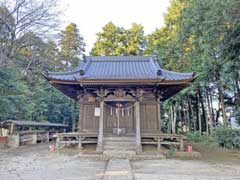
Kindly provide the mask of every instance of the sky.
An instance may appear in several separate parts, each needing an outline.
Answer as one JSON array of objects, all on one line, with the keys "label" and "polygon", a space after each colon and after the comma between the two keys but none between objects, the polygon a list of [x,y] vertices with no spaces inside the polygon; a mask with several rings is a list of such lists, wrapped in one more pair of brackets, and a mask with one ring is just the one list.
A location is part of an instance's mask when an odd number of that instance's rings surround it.
[{"label": "sky", "polygon": [[62,4],[64,14],[63,18],[64,26],[65,26],[71,22],[76,23],[83,37],[86,44],[86,51],[88,55],[93,45],[96,40],[96,33],[101,32],[103,26],[109,22],[112,21],[115,25],[124,27],[125,28],[130,28],[132,23],[138,23],[143,25],[146,34],[149,34],[155,30],[163,25],[163,17],[170,3],[169,0],[62,0],[61,4]]}]

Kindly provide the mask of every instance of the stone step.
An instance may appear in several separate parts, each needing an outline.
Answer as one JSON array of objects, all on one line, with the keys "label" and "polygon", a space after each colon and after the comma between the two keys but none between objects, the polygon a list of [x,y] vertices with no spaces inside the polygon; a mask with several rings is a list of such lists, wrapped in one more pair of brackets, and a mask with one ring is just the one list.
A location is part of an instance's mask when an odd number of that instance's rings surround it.
[{"label": "stone step", "polygon": [[133,180],[133,175],[129,160],[127,159],[110,159],[106,168],[106,170],[104,174],[103,180]]},{"label": "stone step", "polygon": [[105,145],[109,145],[124,146],[128,146],[135,145],[136,144],[135,140],[134,142],[126,141],[106,141],[105,139],[104,144]]},{"label": "stone step", "polygon": [[104,148],[119,149],[135,149],[136,147],[136,145],[135,144],[129,145],[125,145],[127,146],[123,145],[109,144],[105,145],[103,145]]},{"label": "stone step", "polygon": [[119,150],[104,150],[103,153],[103,155],[112,156],[112,157],[116,157],[124,155],[125,156],[129,156],[136,155],[136,151],[134,150],[121,150],[123,151]]},{"label": "stone step", "polygon": [[104,137],[104,141],[126,141],[135,142],[136,140],[136,138],[131,136],[132,137],[122,136],[113,136],[109,137]]},{"label": "stone step", "polygon": [[104,146],[104,150],[121,150],[122,151],[127,150],[125,151],[130,150],[134,150],[137,148],[135,146],[127,147],[121,147],[121,146],[117,148],[113,146]]}]

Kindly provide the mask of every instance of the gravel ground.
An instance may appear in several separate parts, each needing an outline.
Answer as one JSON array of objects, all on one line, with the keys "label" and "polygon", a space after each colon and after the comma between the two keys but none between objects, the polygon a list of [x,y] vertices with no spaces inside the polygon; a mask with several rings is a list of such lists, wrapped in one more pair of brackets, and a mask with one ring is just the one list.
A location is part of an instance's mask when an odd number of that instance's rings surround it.
[{"label": "gravel ground", "polygon": [[[8,149],[0,150],[0,180],[75,180],[79,180],[102,179],[107,166],[108,162],[104,161],[86,160],[81,160],[78,156],[78,152],[74,150],[69,149],[60,154],[53,152],[48,152],[48,144],[38,144],[40,145],[29,146],[25,146],[15,149]],[[240,163],[215,163],[198,160],[145,160],[141,161],[134,161],[130,162],[132,173],[135,180],[167,180],[169,179],[176,180],[240,180]]]},{"label": "gravel ground", "polygon": [[240,180],[240,165],[234,164],[221,164],[204,162],[200,161],[186,160],[147,160],[143,161],[139,161],[131,162],[133,174],[135,180],[145,180],[149,179],[154,180],[166,180],[170,179],[175,180]]},{"label": "gravel ground", "polygon": [[107,162],[103,161],[85,160],[80,160],[72,151],[68,154],[64,154],[50,153],[48,151],[48,146],[44,145],[38,145],[35,147],[29,147],[29,151],[26,146],[17,150],[10,150],[10,152],[0,152],[0,180],[75,180],[82,179],[80,180],[102,179],[105,169]]}]

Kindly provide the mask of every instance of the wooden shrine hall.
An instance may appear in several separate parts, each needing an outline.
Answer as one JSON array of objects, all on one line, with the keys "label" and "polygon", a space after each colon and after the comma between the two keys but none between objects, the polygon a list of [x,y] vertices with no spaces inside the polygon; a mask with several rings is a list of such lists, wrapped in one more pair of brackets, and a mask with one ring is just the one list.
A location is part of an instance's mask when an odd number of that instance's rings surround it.
[{"label": "wooden shrine hall", "polygon": [[[157,56],[88,56],[81,60],[76,68],[71,71],[65,72],[50,72],[45,75],[48,81],[56,88],[68,96],[80,102],[78,129],[78,133],[83,137],[91,134],[96,136],[97,152],[103,152],[104,148],[104,143],[110,136],[115,137],[117,136],[124,137],[130,136],[134,138],[135,148],[136,152],[141,152],[144,142],[144,138],[152,137],[156,139],[157,136],[159,141],[163,141],[164,137],[168,136],[161,133],[161,126],[160,103],[174,95],[193,82],[196,77],[194,73],[180,73],[164,70],[160,64]],[[173,137],[179,137],[177,135]],[[80,138],[80,141],[84,140]]]}]

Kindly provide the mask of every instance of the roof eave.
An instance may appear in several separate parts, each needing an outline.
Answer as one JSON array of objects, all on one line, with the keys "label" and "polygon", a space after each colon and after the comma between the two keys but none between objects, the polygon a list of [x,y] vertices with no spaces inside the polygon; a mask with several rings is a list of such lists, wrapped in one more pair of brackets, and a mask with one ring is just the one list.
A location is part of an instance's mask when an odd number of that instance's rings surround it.
[{"label": "roof eave", "polygon": [[125,85],[132,84],[148,84],[167,85],[172,85],[183,84],[187,84],[193,82],[196,78],[196,76],[194,76],[194,77],[186,79],[180,80],[165,80],[164,78],[154,79],[90,79],[72,80],[62,80],[50,78],[50,79],[47,80],[52,84],[80,84],[85,85],[89,84],[94,85],[101,85],[105,84],[107,85],[112,84],[110,85],[123,84],[127,84]]}]

